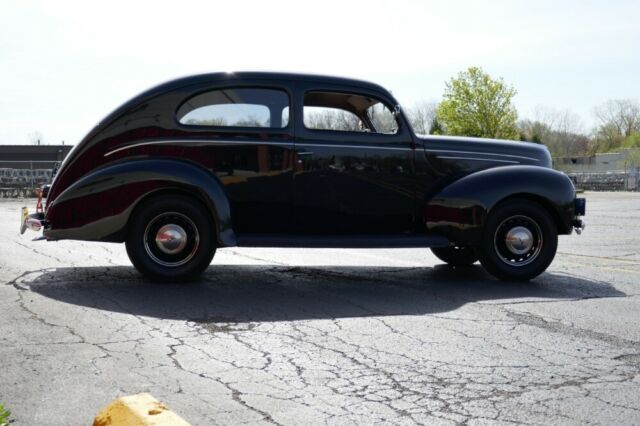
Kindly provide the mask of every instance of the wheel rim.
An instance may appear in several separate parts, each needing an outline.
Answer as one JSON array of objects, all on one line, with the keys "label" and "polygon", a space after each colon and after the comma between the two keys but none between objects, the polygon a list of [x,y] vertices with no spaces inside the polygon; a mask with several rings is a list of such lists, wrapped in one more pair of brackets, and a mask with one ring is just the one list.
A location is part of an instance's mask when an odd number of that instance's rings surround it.
[{"label": "wheel rim", "polygon": [[181,213],[173,212],[159,214],[148,223],[143,236],[144,248],[149,257],[157,264],[167,267],[177,267],[188,263],[196,254],[199,244],[199,232],[193,221],[188,217]]},{"label": "wheel rim", "polygon": [[527,216],[521,215],[515,215],[506,219],[497,227],[494,238],[494,245],[496,253],[503,263],[515,267],[521,267],[529,264],[535,260],[540,255],[543,243],[542,233],[540,227],[535,220]]}]

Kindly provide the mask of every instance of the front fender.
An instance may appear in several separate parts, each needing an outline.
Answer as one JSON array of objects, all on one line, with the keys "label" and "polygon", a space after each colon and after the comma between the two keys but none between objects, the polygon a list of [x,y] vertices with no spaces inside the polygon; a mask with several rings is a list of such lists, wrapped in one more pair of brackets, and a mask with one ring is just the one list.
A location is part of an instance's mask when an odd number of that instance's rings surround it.
[{"label": "front fender", "polygon": [[446,236],[454,243],[476,245],[481,237],[481,232],[487,217],[495,206],[507,198],[518,197],[531,199],[540,203],[551,213],[558,226],[558,234],[570,233],[575,213],[574,209],[575,189],[572,182],[565,174],[552,169],[536,166],[514,165],[487,169],[467,175],[443,188],[437,195],[425,200],[424,217],[428,231]]},{"label": "front fender", "polygon": [[47,207],[45,218],[49,225],[44,232],[46,239],[72,239],[110,241],[120,242],[124,240],[127,222],[132,211],[143,198],[154,192],[170,190],[193,194],[203,202],[209,210],[215,221],[219,246],[236,246],[236,239],[232,229],[230,205],[222,185],[215,175],[200,166],[183,160],[169,159],[137,159],[108,165],[84,176],[60,193]]}]

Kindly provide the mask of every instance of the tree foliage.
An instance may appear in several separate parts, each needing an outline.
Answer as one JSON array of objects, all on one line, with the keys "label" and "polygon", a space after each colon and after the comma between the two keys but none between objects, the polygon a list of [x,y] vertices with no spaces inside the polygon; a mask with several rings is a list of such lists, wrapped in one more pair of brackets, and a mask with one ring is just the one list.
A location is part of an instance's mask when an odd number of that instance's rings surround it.
[{"label": "tree foliage", "polygon": [[520,131],[521,140],[545,144],[553,156],[576,156],[583,155],[589,152],[591,141],[584,133],[582,123],[579,117],[575,114],[568,110],[556,110],[551,108],[539,107],[535,111],[533,120],[526,119],[518,122],[518,126]]},{"label": "tree foliage", "polygon": [[620,135],[624,138],[636,132],[640,132],[640,104],[634,100],[628,99],[612,99],[595,108],[593,113],[602,126],[608,126],[615,130]]},{"label": "tree foliage", "polygon": [[447,134],[491,138],[513,139],[518,140],[520,136],[516,125],[517,113],[511,101],[517,92],[513,87],[506,84],[502,79],[494,80],[479,67],[471,67],[446,83],[443,99],[437,110],[436,117],[445,130]]},{"label": "tree foliage", "polygon": [[640,148],[640,132],[635,132],[637,133],[633,133],[626,138],[623,142],[622,146],[625,148]]},{"label": "tree foliage", "polygon": [[429,130],[429,134],[436,135],[442,135],[444,134],[444,130],[442,126],[438,120],[437,117],[434,117],[431,126]]},{"label": "tree foliage", "polygon": [[594,109],[594,115],[599,123],[598,127],[594,130],[593,135],[592,152],[606,152],[625,147],[634,147],[634,135],[640,133],[640,104],[636,101],[629,99],[612,99],[602,104]]}]

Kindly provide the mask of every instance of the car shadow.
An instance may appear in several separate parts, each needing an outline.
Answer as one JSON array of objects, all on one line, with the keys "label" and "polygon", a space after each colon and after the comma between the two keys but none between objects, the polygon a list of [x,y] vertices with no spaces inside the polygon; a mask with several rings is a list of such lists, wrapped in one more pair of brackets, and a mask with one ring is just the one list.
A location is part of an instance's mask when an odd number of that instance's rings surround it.
[{"label": "car shadow", "polygon": [[453,268],[443,265],[427,267],[263,266],[257,265],[215,265],[210,267],[199,282],[186,284],[163,284],[146,281],[131,267],[83,267],[47,269],[24,274],[11,283],[19,289],[31,291],[51,299],[96,309],[158,318],[210,322],[236,323],[401,315],[420,315],[447,312],[473,302],[502,303],[547,300],[564,300],[590,298],[621,297],[626,296],[608,283],[548,272],[530,282],[504,282],[493,279],[480,266]]}]

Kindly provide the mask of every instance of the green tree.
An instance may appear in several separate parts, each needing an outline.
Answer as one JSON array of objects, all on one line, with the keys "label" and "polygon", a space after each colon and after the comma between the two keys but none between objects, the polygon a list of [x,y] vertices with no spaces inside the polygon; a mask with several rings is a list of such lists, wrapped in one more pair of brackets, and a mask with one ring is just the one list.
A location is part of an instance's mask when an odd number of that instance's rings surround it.
[{"label": "green tree", "polygon": [[508,86],[502,79],[494,80],[479,67],[471,67],[446,83],[444,99],[439,105],[436,115],[437,119],[445,129],[447,134],[491,138],[497,138],[518,140],[520,136],[516,125],[517,113],[511,101],[517,92],[512,86]]},{"label": "green tree", "polygon": [[640,132],[630,134],[627,138],[626,137],[622,145],[625,148],[640,148]]},{"label": "green tree", "polygon": [[429,129],[429,134],[436,135],[443,135],[444,133],[442,126],[438,120],[437,117],[434,117],[431,123],[431,125]]}]

